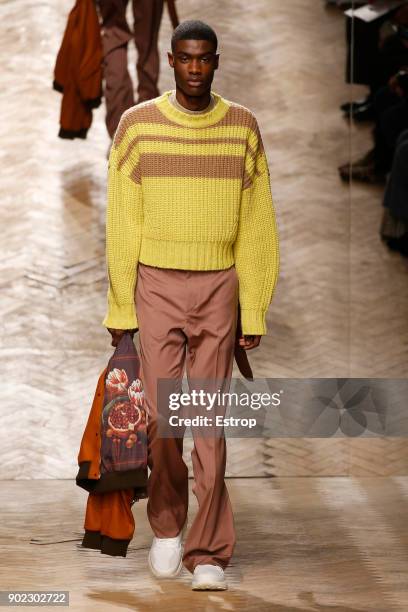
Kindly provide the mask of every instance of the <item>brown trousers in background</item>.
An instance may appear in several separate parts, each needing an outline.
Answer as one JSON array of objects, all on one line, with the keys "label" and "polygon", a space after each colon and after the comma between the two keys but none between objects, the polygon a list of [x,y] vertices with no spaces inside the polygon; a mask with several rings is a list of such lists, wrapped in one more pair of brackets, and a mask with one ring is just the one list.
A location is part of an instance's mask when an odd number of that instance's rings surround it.
[{"label": "brown trousers in background", "polygon": [[163,10],[163,0],[132,0],[132,7],[134,23],[132,32],[126,20],[126,10],[129,0],[98,0],[98,6],[102,22],[103,64],[103,76],[105,83],[104,92],[106,107],[106,128],[112,139],[121,116],[123,112],[135,104],[133,84],[128,69],[127,47],[130,40],[134,39],[137,51],[137,62],[136,67],[138,83],[137,88],[138,97],[137,103],[156,97],[160,94],[157,86],[160,66],[158,47],[158,37]]},{"label": "brown trousers in background", "polygon": [[[159,539],[178,535],[187,519],[189,490],[188,485],[188,469],[183,459],[183,437],[157,437],[157,378],[180,380],[180,388],[185,364],[187,379],[225,379],[220,391],[228,393],[232,372],[238,309],[238,278],[234,265],[227,270],[197,271],[159,268],[139,263],[135,297],[139,326],[139,348],[141,363],[141,377],[144,387],[146,408],[148,412],[148,462],[149,470],[147,516],[154,533]],[[191,453],[194,475],[193,492],[198,502],[198,510],[187,534],[184,547],[183,564],[192,573],[196,564],[214,564],[225,568],[229,563],[235,544],[235,528],[231,504],[224,478],[226,463],[226,437],[200,436],[192,428],[194,447]]]}]

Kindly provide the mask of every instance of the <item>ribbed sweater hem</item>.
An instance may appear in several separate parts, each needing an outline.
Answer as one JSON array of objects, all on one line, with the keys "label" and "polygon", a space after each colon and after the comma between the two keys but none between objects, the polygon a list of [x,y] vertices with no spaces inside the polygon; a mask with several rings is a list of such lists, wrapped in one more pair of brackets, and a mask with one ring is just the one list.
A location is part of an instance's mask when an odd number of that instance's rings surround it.
[{"label": "ribbed sweater hem", "polygon": [[139,261],[144,264],[164,268],[171,268],[191,270],[210,270],[225,269],[234,265],[234,257],[231,243],[172,241],[166,241],[143,236],[139,256]]}]

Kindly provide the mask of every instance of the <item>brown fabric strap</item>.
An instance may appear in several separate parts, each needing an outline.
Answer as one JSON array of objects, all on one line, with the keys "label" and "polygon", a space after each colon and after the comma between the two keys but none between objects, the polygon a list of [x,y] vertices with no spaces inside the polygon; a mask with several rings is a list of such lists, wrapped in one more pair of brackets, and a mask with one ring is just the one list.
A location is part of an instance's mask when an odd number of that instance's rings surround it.
[{"label": "brown fabric strap", "polygon": [[239,344],[239,339],[242,335],[242,329],[240,317],[240,304],[238,301],[238,314],[236,336],[236,341],[234,353],[235,359],[239,370],[244,377],[249,380],[253,380],[253,373],[248,359],[246,350],[241,346]]}]

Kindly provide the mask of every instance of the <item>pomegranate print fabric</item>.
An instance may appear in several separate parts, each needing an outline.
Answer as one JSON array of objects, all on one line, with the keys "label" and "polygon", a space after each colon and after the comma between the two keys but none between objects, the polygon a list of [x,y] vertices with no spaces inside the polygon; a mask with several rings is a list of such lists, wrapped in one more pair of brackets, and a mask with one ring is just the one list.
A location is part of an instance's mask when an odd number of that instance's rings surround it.
[{"label": "pomegranate print fabric", "polygon": [[103,407],[101,418],[101,460],[100,469],[101,475],[108,472],[124,471],[147,468],[147,416],[145,408],[143,387],[140,378],[140,360],[130,333],[124,333],[114,353],[109,361],[105,381],[105,387]]}]

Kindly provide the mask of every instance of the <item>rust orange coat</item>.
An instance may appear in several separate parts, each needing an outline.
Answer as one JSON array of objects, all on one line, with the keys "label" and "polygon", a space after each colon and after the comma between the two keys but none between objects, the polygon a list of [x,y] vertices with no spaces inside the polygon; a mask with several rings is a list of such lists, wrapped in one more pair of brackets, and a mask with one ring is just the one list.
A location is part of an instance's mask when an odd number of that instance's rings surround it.
[{"label": "rust orange coat", "polygon": [[100,470],[101,424],[107,367],[100,373],[91,408],[81,442],[78,458],[79,470],[76,479],[76,484],[89,492],[87,501],[84,525],[85,531],[81,545],[87,548],[99,549],[102,553],[114,556],[126,556],[128,546],[134,534],[135,525],[132,510],[133,503],[139,499],[147,497],[147,471],[112,472],[101,476]]},{"label": "rust orange coat", "polygon": [[92,122],[92,109],[97,107],[101,104],[102,92],[102,43],[99,19],[94,0],[77,0],[69,15],[62,42],[57,57],[54,72],[53,88],[63,94],[61,104],[59,137],[71,139],[76,138],[85,138]]}]

